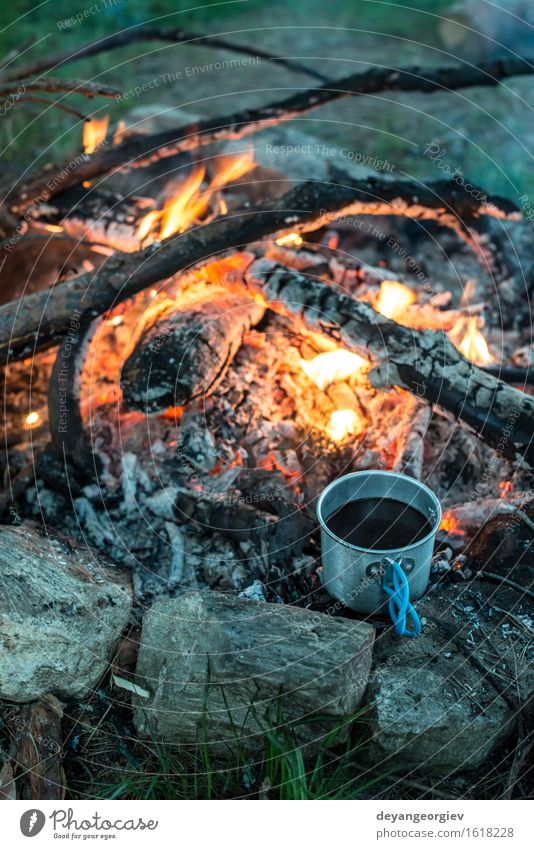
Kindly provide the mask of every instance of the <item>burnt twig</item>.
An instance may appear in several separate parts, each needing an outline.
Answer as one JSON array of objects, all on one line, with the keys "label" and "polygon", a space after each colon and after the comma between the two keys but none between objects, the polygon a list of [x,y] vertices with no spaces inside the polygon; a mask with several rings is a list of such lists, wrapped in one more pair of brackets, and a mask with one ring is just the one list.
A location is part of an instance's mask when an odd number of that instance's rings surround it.
[{"label": "burnt twig", "polygon": [[0,96],[5,98],[14,93],[19,94],[34,91],[43,91],[51,93],[73,93],[92,98],[97,96],[111,98],[115,97],[121,93],[119,89],[100,83],[79,79],[57,78],[48,78],[41,80],[32,80],[24,78],[18,78],[12,82],[6,83],[0,82]]},{"label": "burnt twig", "polygon": [[490,572],[484,570],[476,573],[476,578],[482,581],[487,581],[491,583],[495,583],[499,585],[503,584],[530,598],[534,599],[534,591],[533,591],[506,577]]},{"label": "burnt twig", "polygon": [[191,33],[180,28],[166,29],[154,27],[138,27],[134,26],[96,41],[73,48],[65,52],[46,59],[39,60],[5,79],[9,80],[25,76],[32,76],[52,69],[56,70],[68,63],[143,41],[161,41],[182,44],[202,45],[267,60],[293,71],[305,74],[318,80],[325,81],[324,75],[297,62],[261,49],[238,44],[216,35],[203,35]]}]

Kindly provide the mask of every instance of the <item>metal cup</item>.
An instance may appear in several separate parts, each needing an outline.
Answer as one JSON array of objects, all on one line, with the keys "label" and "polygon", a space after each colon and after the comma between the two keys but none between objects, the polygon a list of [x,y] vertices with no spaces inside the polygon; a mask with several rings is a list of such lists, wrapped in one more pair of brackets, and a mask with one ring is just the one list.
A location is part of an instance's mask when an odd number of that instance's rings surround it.
[{"label": "metal cup", "polygon": [[[346,475],[336,480],[324,489],[317,503],[317,514],[321,529],[322,565],[322,581],[329,593],[354,611],[366,614],[386,614],[388,597],[383,588],[383,582],[391,579],[391,564],[396,561],[400,563],[408,578],[411,600],[416,600],[422,596],[428,584],[435,537],[441,521],[442,510],[438,499],[428,487],[413,478],[392,472],[376,471],[365,471]],[[431,522],[432,530],[422,540],[398,549],[379,550],[351,544],[335,535],[327,524],[328,518],[346,503],[369,498],[390,498],[412,507],[424,515]]]}]

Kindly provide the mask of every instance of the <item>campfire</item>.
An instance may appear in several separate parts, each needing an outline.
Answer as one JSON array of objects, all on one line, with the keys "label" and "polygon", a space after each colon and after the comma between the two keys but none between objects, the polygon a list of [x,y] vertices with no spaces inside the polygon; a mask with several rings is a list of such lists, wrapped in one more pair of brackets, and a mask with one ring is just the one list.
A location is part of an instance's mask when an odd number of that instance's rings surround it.
[{"label": "campfire", "polygon": [[[402,473],[431,487],[444,506],[431,575],[431,593],[479,579],[481,557],[510,543],[502,517],[532,531],[533,412],[531,326],[518,292],[523,284],[497,228],[523,227],[517,207],[503,198],[464,193],[453,179],[430,184],[371,173],[363,178],[328,165],[328,174],[295,181],[282,159],[266,161],[261,134],[342,95],[418,88],[408,70],[394,77],[376,70],[350,76],[334,89],[328,83],[265,108],[143,135],[106,117],[85,122],[81,149],[71,166],[30,174],[7,197],[4,213],[6,299],[0,310],[0,349],[4,372],[4,485],[0,501],[6,523],[43,522],[76,552],[79,539],[131,575],[134,625],[140,628],[146,608],[198,592],[230,597],[206,602],[208,612],[232,619],[234,598],[279,604],[327,619],[329,628],[346,627],[358,618],[325,592],[315,506],[324,487],[348,472],[374,470]],[[449,81],[453,88],[487,83],[477,68],[459,75],[450,70],[417,74],[426,92]],[[153,697],[141,662],[140,683],[114,672],[114,681],[139,701]],[[371,653],[371,626],[359,621],[362,655]],[[292,638],[296,627],[289,619],[280,626]],[[524,72],[519,61],[499,73]],[[517,593],[517,577],[500,576]],[[488,581],[499,581],[499,569],[490,569]],[[372,626],[386,628],[383,615]],[[312,698],[310,713],[321,711]],[[147,733],[144,717],[136,725]]]},{"label": "campfire", "polygon": [[[206,149],[203,158],[180,166],[156,194],[113,199],[89,183],[73,208],[71,198],[42,204],[33,214],[34,226],[49,233],[51,245],[65,234],[77,242],[86,279],[98,281],[121,250],[126,256],[143,248],[147,267],[168,241],[171,254],[199,235],[209,248],[212,226],[215,249],[222,233],[246,233],[247,245],[168,276],[161,269],[156,289],[144,285],[137,295],[123,290],[92,323],[75,310],[61,346],[6,366],[6,385],[19,382],[30,369],[26,409],[19,424],[8,415],[6,422],[14,452],[43,451],[43,465],[52,449],[84,481],[105,479],[103,501],[119,488],[145,486],[150,500],[154,472],[176,488],[176,511],[198,530],[203,522],[232,539],[245,496],[257,487],[270,491],[261,508],[244,503],[246,520],[255,522],[249,541],[269,545],[274,560],[313,551],[306,535],[313,527],[311,506],[326,481],[346,471],[377,467],[423,477],[432,456],[427,432],[443,432],[444,420],[432,418],[430,402],[457,416],[493,447],[508,419],[509,403],[530,414],[530,396],[499,382],[495,374],[508,367],[511,347],[489,331],[490,303],[481,297],[473,303],[458,286],[424,285],[400,267],[392,251],[390,262],[372,254],[372,237],[364,250],[371,261],[354,259],[355,243],[341,213],[348,208],[381,215],[383,233],[388,232],[398,199],[372,209],[358,198],[359,188],[350,184],[327,201],[335,212],[307,213],[305,226],[286,227],[304,217],[299,213],[280,217],[277,183],[286,179],[256,162],[251,143],[237,151]],[[410,198],[411,186],[382,185],[391,198],[405,195],[403,214],[450,220],[434,203]],[[107,117],[86,124],[82,147],[92,155],[105,145],[109,122]],[[530,458],[530,433],[504,442],[500,452],[511,462]],[[260,187],[272,198],[266,208],[275,223],[264,223],[258,214],[250,226],[245,211],[257,207]],[[503,396],[489,421],[476,391]],[[449,510],[443,518],[443,532],[461,536],[463,532]],[[134,481],[125,482],[124,450],[135,459]],[[112,148],[124,145],[124,126],[110,135]],[[121,560],[121,541],[110,543],[113,556]],[[504,463],[503,476],[516,477]],[[303,188],[291,192],[297,203]]]}]

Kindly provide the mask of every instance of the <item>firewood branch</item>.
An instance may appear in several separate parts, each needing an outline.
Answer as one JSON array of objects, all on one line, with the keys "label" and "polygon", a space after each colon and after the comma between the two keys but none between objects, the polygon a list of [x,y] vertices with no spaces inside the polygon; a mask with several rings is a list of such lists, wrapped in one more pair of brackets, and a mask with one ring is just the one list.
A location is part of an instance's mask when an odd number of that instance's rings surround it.
[{"label": "firewood branch", "polygon": [[368,377],[376,388],[399,386],[431,404],[435,404],[472,429],[501,456],[534,466],[534,398],[513,388],[472,364],[461,355],[442,331],[415,331],[398,324],[374,311],[369,305],[339,292],[335,288],[262,258],[251,265],[244,278],[245,287],[252,293],[262,296],[269,307],[290,316],[309,330],[324,334],[340,345],[370,360],[375,365]]},{"label": "firewood branch", "polygon": [[264,50],[239,44],[218,36],[195,34],[179,28],[166,29],[155,27],[131,27],[126,30],[112,34],[96,41],[81,45],[49,58],[39,60],[23,68],[15,74],[7,75],[5,79],[10,80],[24,76],[28,77],[43,73],[51,69],[56,70],[66,64],[142,41],[159,41],[182,44],[202,45],[270,61],[288,69],[324,81],[324,75],[299,63]]},{"label": "firewood branch", "polygon": [[462,66],[438,69],[428,69],[417,66],[402,68],[372,68],[306,91],[298,91],[286,98],[256,109],[241,110],[229,116],[213,118],[154,134],[130,136],[118,145],[103,146],[91,156],[69,165],[37,173],[13,189],[5,187],[6,203],[12,212],[20,215],[38,198],[43,201],[70,187],[125,167],[142,167],[156,160],[223,140],[239,139],[261,130],[291,119],[342,98],[384,92],[424,92],[449,91],[480,85],[493,86],[508,77],[534,73],[534,65],[519,57],[483,63],[478,66]]},{"label": "firewood branch", "polygon": [[[317,229],[333,215],[385,214],[434,219],[445,225],[453,226],[463,216],[474,212],[479,203],[460,189],[454,181],[438,181],[424,186],[408,180],[389,180],[373,176],[361,181],[355,181],[337,170],[333,182],[309,181],[292,189],[281,198],[231,216],[226,216],[134,253],[115,253],[98,271],[83,274],[49,290],[36,292],[0,307],[0,362],[28,356],[35,350],[49,346],[66,332],[74,315],[77,321],[92,319],[142,290],[183,270],[208,261],[223,252],[237,249],[267,235],[281,231]],[[514,206],[494,197],[484,211],[504,217],[513,212]]]},{"label": "firewood branch", "polygon": [[5,99],[11,95],[20,96],[27,92],[40,91],[51,93],[73,93],[92,98],[97,96],[111,98],[121,94],[121,90],[101,83],[81,79],[59,78],[48,78],[40,80],[35,80],[24,78],[19,78],[11,82],[0,82],[0,97]]}]

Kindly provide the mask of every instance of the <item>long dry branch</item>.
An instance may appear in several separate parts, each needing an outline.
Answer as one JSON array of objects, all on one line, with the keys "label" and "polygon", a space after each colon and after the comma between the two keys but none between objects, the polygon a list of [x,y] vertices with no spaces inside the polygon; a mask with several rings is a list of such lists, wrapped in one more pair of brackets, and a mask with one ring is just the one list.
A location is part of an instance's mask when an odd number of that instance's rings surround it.
[{"label": "long dry branch", "polygon": [[38,60],[11,74],[5,75],[3,79],[10,80],[37,75],[52,69],[56,70],[66,64],[138,42],[147,41],[160,41],[183,44],[202,45],[267,60],[293,71],[305,74],[319,80],[325,81],[324,75],[295,61],[264,50],[239,44],[217,36],[195,34],[179,28],[164,29],[157,27],[131,27],[126,30],[109,35],[99,40],[75,47],[54,56]]},{"label": "long dry branch", "polygon": [[[194,265],[206,262],[222,252],[242,247],[266,235],[280,231],[316,229],[333,215],[389,214],[408,216],[415,219],[432,219],[451,227],[464,215],[475,214],[479,203],[460,189],[454,181],[438,181],[424,186],[408,180],[387,180],[376,175],[356,182],[337,170],[331,182],[309,181],[292,189],[282,197],[232,216],[227,216],[134,253],[116,253],[95,272],[86,273],[45,291],[36,292],[0,307],[0,362],[27,356],[36,350],[50,345],[67,331],[72,320],[83,321],[96,317],[145,288]],[[498,216],[505,216],[515,208],[509,202],[494,198],[485,211]]]},{"label": "long dry branch", "polygon": [[398,324],[376,312],[366,303],[339,292],[335,288],[266,259],[260,259],[251,265],[242,279],[234,279],[235,271],[229,274],[229,284],[243,282],[249,292],[261,296],[270,308],[281,311],[310,330],[326,335],[340,345],[368,359],[375,365],[368,376],[375,387],[399,386],[406,389],[419,398],[440,407],[470,427],[501,456],[513,460],[521,460],[534,467],[534,398],[511,387],[502,381],[476,367],[461,355],[442,331],[416,331]]},{"label": "long dry branch", "polygon": [[170,130],[152,134],[129,136],[119,144],[103,146],[92,155],[56,168],[50,168],[31,176],[16,186],[3,186],[4,203],[15,215],[23,214],[37,199],[44,201],[61,191],[85,181],[89,181],[120,168],[145,166],[155,160],[222,140],[237,139],[306,113],[311,110],[345,97],[384,92],[420,92],[450,91],[479,85],[492,86],[509,77],[534,73],[534,65],[525,59],[517,57],[482,63],[478,66],[465,66],[431,69],[414,66],[398,69],[383,67],[366,70],[306,91],[298,91],[286,98],[259,108],[241,110],[231,115],[207,119]]},{"label": "long dry branch", "polygon": [[25,78],[19,78],[12,82],[6,83],[0,81],[0,97],[5,98],[14,93],[20,94],[33,91],[42,91],[52,93],[76,93],[90,98],[98,96],[113,98],[120,94],[122,90],[100,83],[81,79],[61,78],[46,78],[42,80],[36,80]]}]

